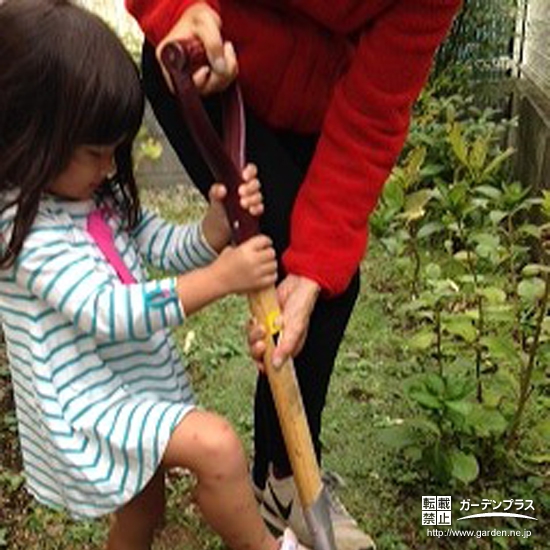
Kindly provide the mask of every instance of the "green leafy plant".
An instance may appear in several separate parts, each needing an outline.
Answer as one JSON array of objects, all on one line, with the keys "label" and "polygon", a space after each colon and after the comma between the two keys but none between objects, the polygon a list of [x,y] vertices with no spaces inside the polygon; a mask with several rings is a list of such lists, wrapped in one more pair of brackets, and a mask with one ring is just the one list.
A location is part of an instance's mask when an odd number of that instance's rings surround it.
[{"label": "green leafy plant", "polygon": [[[428,139],[410,150],[399,169],[395,171],[383,196],[375,230],[384,245],[408,259],[412,278],[412,300],[399,309],[399,313],[409,319],[408,325],[417,327],[408,344],[410,352],[416,355],[421,371],[406,383],[406,394],[416,412],[401,425],[389,427],[388,436],[410,459],[423,462],[435,481],[468,484],[483,476],[497,476],[505,464],[542,463],[548,455],[536,453],[537,443],[528,435],[534,426],[540,442],[548,437],[548,426],[539,423],[536,411],[542,391],[548,385],[543,365],[548,363],[549,288],[550,270],[545,236],[550,216],[548,192],[535,200],[520,183],[509,181],[508,162],[514,151],[502,147],[502,140],[495,125],[480,126],[456,119],[448,115],[443,144],[438,140],[435,152],[430,149]],[[430,174],[431,182],[422,173]]]}]

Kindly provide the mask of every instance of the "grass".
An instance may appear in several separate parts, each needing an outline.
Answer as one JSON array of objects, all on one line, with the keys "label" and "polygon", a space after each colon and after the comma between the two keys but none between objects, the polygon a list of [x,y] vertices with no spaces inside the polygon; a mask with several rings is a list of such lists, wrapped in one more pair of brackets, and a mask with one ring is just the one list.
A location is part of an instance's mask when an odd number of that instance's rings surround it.
[{"label": "grass", "polygon": [[[369,259],[362,265],[362,290],[339,354],[328,397],[323,426],[324,466],[337,472],[346,481],[339,494],[360,525],[374,537],[380,550],[432,550],[438,548],[478,548],[482,549],[515,548],[520,546],[502,546],[491,539],[470,540],[456,546],[443,539],[429,538],[421,524],[421,497],[424,489],[417,483],[419,472],[412,471],[379,439],[380,428],[400,423],[410,410],[403,396],[402,381],[417,368],[407,353],[406,334],[392,314],[392,304],[407,300],[406,291],[394,285],[401,277],[399,262],[393,261],[373,243]],[[199,403],[228,417],[241,435],[247,448],[251,450],[252,408],[256,370],[246,353],[244,329],[248,314],[244,297],[229,297],[190,319],[176,331],[178,343],[187,360]],[[8,372],[4,365],[0,370],[0,547],[12,550],[96,550],[103,547],[108,525],[108,519],[89,522],[74,522],[63,513],[50,510],[33,502],[23,490]],[[222,547],[221,542],[203,523],[190,498],[191,479],[186,474],[170,477],[168,488],[169,500],[166,525],[155,544],[156,550],[216,550]],[[180,219],[183,211],[190,217],[197,217],[203,210],[203,201],[186,187],[145,192],[145,202],[171,219]]]}]

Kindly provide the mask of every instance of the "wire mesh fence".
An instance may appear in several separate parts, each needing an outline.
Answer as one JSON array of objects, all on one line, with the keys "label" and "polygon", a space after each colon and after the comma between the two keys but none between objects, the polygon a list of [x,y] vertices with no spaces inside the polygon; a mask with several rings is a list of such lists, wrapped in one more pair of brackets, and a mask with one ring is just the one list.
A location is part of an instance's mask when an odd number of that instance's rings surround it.
[{"label": "wire mesh fence", "polygon": [[524,0],[522,16],[521,36],[519,42],[518,54],[519,72],[520,76],[527,78],[548,98],[550,98],[550,2],[546,0]]},{"label": "wire mesh fence", "polygon": [[439,79],[447,82],[451,92],[474,93],[481,103],[490,103],[504,99],[510,88],[507,84],[514,73],[515,59],[514,49],[518,36],[517,25],[520,5],[525,0],[465,0],[463,7],[457,16],[447,39],[437,53],[432,80]]}]

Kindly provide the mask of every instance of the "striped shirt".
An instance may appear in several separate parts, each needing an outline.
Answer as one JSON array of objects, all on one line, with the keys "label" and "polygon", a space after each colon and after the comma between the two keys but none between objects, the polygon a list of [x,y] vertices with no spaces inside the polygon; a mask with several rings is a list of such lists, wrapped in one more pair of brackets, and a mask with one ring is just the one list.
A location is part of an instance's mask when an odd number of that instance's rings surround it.
[{"label": "striped shirt", "polygon": [[[0,319],[3,327],[13,384],[27,487],[41,502],[56,507],[65,507],[74,517],[94,517],[114,511],[130,500],[143,489],[158,467],[173,429],[194,404],[192,392],[169,329],[183,322],[185,315],[176,293],[176,277],[147,281],[145,264],[181,273],[209,263],[216,256],[204,238],[198,224],[178,226],[166,222],[150,212],[144,211],[138,227],[130,233],[124,230],[118,217],[110,213],[107,221],[112,230],[117,251],[137,282],[129,285],[123,284],[86,230],[87,217],[96,207],[93,200],[77,202],[47,196],[42,200],[37,217],[20,253],[12,267],[0,270]],[[0,233],[5,239],[11,229],[14,212],[12,208],[4,213],[0,222]]]}]

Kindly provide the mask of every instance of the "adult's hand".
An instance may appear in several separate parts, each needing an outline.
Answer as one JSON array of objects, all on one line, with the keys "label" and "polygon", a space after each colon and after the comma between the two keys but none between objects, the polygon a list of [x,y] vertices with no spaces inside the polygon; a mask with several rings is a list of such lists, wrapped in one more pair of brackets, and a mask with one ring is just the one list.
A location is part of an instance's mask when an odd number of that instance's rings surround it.
[{"label": "adult's hand", "polygon": [[289,357],[295,357],[303,347],[307,334],[311,315],[320,291],[320,285],[312,280],[302,276],[290,274],[280,283],[277,289],[282,315],[281,323],[283,328],[281,336],[273,354],[273,363],[275,367],[279,366]]},{"label": "adult's hand", "polygon": [[221,34],[221,20],[217,12],[204,2],[197,2],[186,9],[177,22],[159,44],[156,49],[156,56],[160,63],[168,86],[172,90],[171,80],[166,70],[162,65],[161,56],[162,48],[169,42],[196,38],[201,41],[205,49],[210,65],[199,68],[193,75],[193,81],[201,94],[206,95],[224,90],[234,79],[238,71],[238,66],[235,51],[231,42],[223,41]]},{"label": "adult's hand", "polygon": [[[305,277],[289,274],[279,286],[277,291],[281,309],[282,318],[276,321],[282,326],[282,332],[273,354],[272,360],[275,367],[280,366],[287,358],[296,356],[302,348],[307,335],[311,315],[320,291],[320,286],[314,281]],[[247,329],[248,344],[251,355],[258,365],[259,369],[263,370],[263,359],[266,349],[265,343],[266,329],[254,319],[249,322]]]}]

